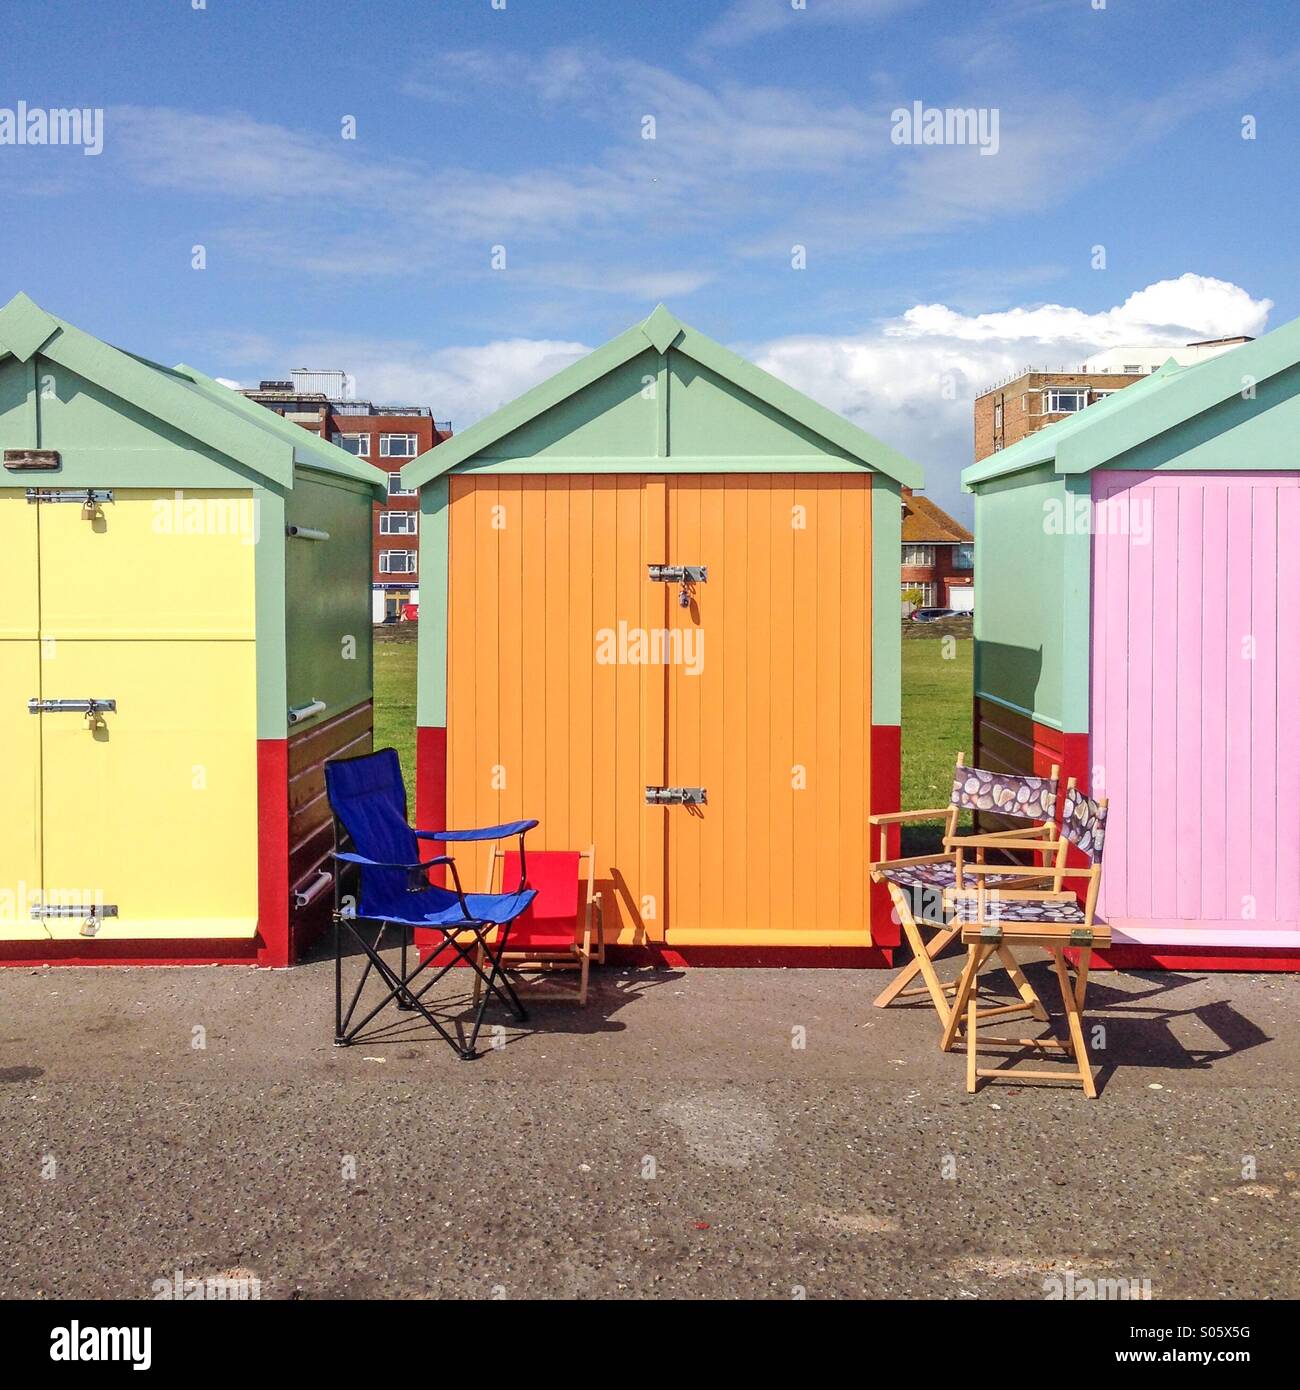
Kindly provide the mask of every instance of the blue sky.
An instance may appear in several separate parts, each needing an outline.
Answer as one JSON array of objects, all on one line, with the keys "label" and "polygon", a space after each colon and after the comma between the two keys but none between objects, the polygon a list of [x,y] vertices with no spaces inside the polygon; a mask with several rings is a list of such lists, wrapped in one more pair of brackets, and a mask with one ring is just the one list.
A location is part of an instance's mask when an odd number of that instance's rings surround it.
[{"label": "blue sky", "polygon": [[[51,310],[132,350],[246,383],[302,365],[344,367],[365,395],[426,403],[461,427],[666,301],[676,312],[917,458],[937,499],[966,514],[954,480],[970,454],[970,399],[992,379],[1024,364],[1073,365],[1101,346],[1262,331],[1300,314],[1296,245],[1300,43],[1289,2],[1097,0],[734,0],[393,0],[369,6],[332,0],[116,0],[67,0],[38,12],[10,6],[0,24],[0,105],[104,107],[104,151],[0,146],[0,299],[22,288]],[[890,112],[916,103],[997,111],[999,150],[893,144]],[[192,269],[192,246],[205,247],[206,269]],[[792,247],[806,247],[806,269],[792,268]],[[505,269],[491,268],[492,247],[505,247]]]}]

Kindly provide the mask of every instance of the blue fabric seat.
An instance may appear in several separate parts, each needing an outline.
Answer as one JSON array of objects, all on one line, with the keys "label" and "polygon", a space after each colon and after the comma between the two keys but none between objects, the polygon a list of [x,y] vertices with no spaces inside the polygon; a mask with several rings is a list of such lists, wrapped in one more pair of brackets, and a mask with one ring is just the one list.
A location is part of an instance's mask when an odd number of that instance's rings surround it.
[{"label": "blue fabric seat", "polygon": [[[473,1057],[484,1010],[493,995],[508,1005],[522,1022],[527,1017],[499,960],[508,943],[510,925],[529,907],[537,892],[525,886],[524,836],[538,821],[524,820],[466,830],[416,831],[409,825],[406,793],[397,752],[391,748],[362,756],[325,763],[326,790],[334,818],[336,859],[340,872],[335,874],[336,1044],[345,1046],[391,1001],[401,1009],[418,1010],[465,1059]],[[464,893],[454,857],[443,853],[421,859],[421,841],[456,843],[496,840],[518,836],[521,869],[519,885],[502,893]],[[472,967],[488,987],[478,1007],[468,1047],[461,1046],[421,1002],[422,996],[459,960]],[[352,933],[369,960],[346,1015],[342,1003],[342,930]],[[389,994],[353,1028],[350,1020],[372,968],[389,984]],[[443,932],[443,940],[415,970],[407,973],[407,953],[413,931],[420,928]],[[356,865],[360,871],[360,900],[354,912],[343,911],[338,881],[344,865]],[[401,973],[395,972],[379,954],[389,926],[401,929]],[[453,957],[415,991],[409,986],[448,949]],[[454,887],[430,884],[429,871],[437,866],[449,869]],[[358,930],[358,922],[377,923],[378,930],[373,944]],[[481,961],[491,962],[491,973],[485,972]]]}]

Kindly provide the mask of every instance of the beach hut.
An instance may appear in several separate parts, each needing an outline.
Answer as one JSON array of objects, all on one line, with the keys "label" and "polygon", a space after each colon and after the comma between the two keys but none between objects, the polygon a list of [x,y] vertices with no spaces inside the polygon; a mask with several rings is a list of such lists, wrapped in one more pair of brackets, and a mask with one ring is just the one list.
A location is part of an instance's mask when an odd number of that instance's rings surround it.
[{"label": "beach hut", "polygon": [[372,510],[385,474],[188,367],[166,368],[98,341],[19,295],[0,310],[0,730],[6,794],[0,801],[0,960],[290,963],[329,914],[330,823],[321,770],[326,756],[369,750],[372,700],[369,595]]},{"label": "beach hut", "polygon": [[[595,848],[609,941],[659,954],[736,951],[749,960],[791,948],[846,948],[886,960],[898,934],[887,905],[873,907],[866,872],[869,812],[898,808],[900,669],[900,486],[920,484],[916,466],[853,425],[678,320],[662,305],[640,324],[402,469],[403,486],[419,489],[421,512],[417,815],[426,830],[538,817],[541,849]],[[479,888],[484,866],[466,855],[461,868]]]},{"label": "beach hut", "polygon": [[976,494],[975,761],[984,767],[1042,771],[1053,761],[1111,807],[1099,912],[1113,927],[1112,965],[1294,970],[1300,961],[1300,628],[1294,613],[1300,580],[1300,321],[1208,361],[1182,369],[1172,362],[1143,380],[965,470],[962,481]]}]

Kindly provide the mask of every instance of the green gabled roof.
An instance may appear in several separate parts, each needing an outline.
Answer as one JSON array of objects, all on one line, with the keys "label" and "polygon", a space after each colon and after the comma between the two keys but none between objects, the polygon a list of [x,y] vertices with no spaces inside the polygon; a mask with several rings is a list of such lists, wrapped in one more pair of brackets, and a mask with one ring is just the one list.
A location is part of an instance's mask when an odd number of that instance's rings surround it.
[{"label": "green gabled roof", "polygon": [[471,461],[501,439],[565,401],[648,349],[664,354],[670,349],[687,357],[821,437],[867,467],[915,488],[924,485],[920,467],[849,421],[677,319],[662,303],[643,321],[457,435],[416,458],[401,470],[403,487],[416,488]]},{"label": "green gabled roof", "polygon": [[187,365],[179,364],[173,371],[188,386],[215,400],[224,407],[237,412],[258,428],[266,430],[293,444],[296,464],[313,467],[351,478],[371,486],[383,497],[387,495],[387,472],[352,455],[273,411]]},{"label": "green gabled roof", "polygon": [[169,368],[103,342],[40,308],[21,292],[0,310],[0,359],[10,355],[25,363],[38,352],[142,411],[253,470],[274,484],[292,488],[295,463],[370,483],[378,491],[386,490],[386,474],[188,367]]},{"label": "green gabled roof", "polygon": [[1050,462],[1058,474],[1085,473],[1241,394],[1246,379],[1257,384],[1300,363],[1300,323],[1298,319],[1262,337],[1192,366],[1179,366],[1172,358],[1151,375],[963,470],[961,480],[966,489]]}]

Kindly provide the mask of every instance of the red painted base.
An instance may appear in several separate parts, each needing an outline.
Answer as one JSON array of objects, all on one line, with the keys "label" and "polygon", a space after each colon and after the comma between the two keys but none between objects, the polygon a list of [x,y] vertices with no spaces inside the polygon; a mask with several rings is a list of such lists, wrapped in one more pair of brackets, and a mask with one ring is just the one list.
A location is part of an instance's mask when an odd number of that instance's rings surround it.
[{"label": "red painted base", "polygon": [[1140,946],[1122,946],[1093,954],[1093,969],[1236,972],[1240,973],[1300,971],[1300,951],[1288,950],[1261,952],[1257,949],[1225,947],[1210,951],[1200,948],[1186,953]]},{"label": "red painted base", "polygon": [[[870,811],[874,814],[891,813],[900,810],[901,786],[901,726],[872,726],[871,730],[870,765],[871,770]],[[872,884],[870,890],[871,935],[878,948],[893,948],[901,943],[901,926],[896,919],[886,885]],[[892,858],[900,852],[900,827],[894,826],[888,830],[888,853]],[[873,831],[868,838],[873,859],[878,840]]]}]

